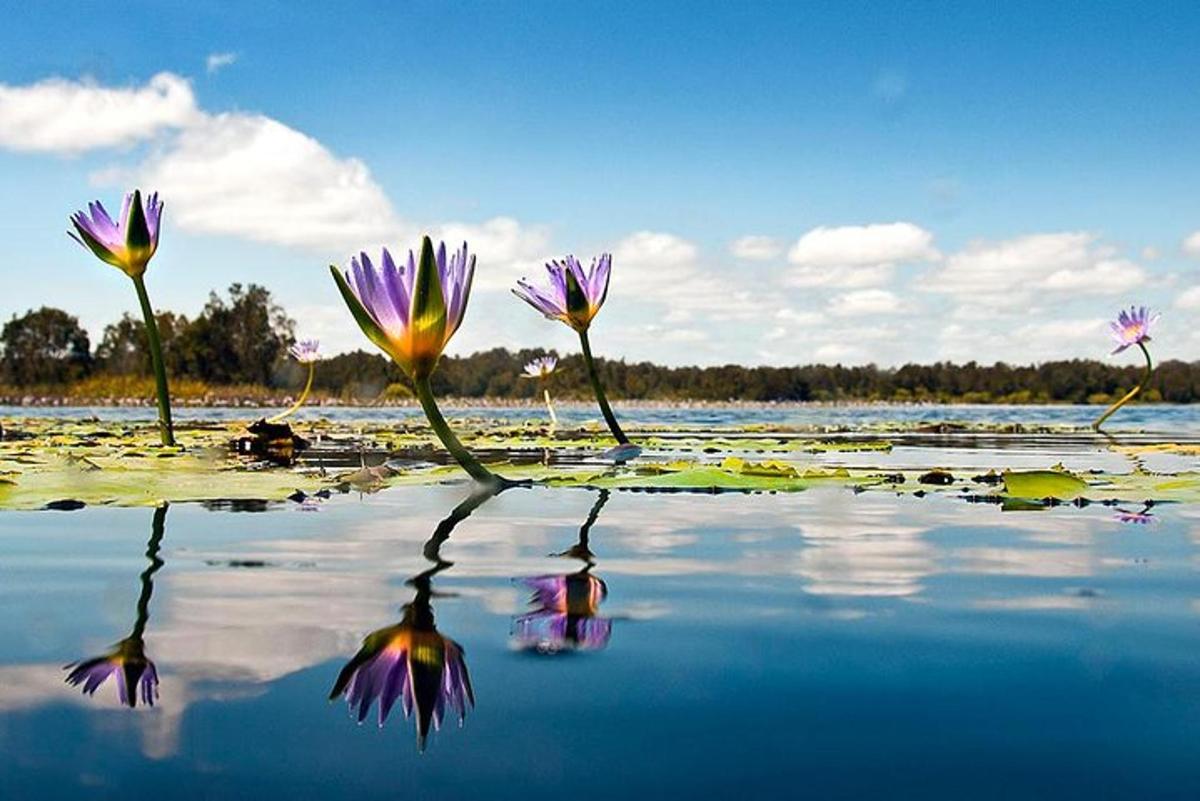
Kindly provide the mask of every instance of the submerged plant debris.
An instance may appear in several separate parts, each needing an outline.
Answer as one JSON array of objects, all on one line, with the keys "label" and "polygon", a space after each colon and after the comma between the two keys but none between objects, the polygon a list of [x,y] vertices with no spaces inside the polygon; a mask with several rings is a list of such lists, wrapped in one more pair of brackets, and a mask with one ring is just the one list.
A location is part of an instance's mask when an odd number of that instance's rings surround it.
[{"label": "submerged plant debris", "polygon": [[[615,441],[600,427],[551,428],[466,418],[457,422],[465,445],[505,476],[552,486],[671,492],[795,492],[817,487],[841,487],[853,491],[953,495],[1029,509],[1066,502],[1200,502],[1200,443],[1143,435],[1112,438],[1064,428],[1026,430],[1012,426],[874,426],[869,429],[832,431],[764,426],[711,428],[656,426],[630,430],[645,455],[627,464],[613,465],[601,456]],[[460,468],[448,464],[432,433],[422,424],[303,422],[292,426],[308,446],[289,464],[233,448],[252,422],[179,424],[177,447],[161,446],[155,425],[41,418],[0,419],[0,508],[69,510],[87,505],[153,505],[165,500],[217,502],[302,500],[335,492],[372,492],[391,486],[466,480]]]}]

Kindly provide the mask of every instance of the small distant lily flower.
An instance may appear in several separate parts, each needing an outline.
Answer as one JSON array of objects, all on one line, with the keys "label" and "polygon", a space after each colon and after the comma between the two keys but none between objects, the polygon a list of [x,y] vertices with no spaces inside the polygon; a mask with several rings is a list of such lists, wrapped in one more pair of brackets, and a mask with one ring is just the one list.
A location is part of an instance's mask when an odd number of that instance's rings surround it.
[{"label": "small distant lily flower", "polygon": [[300,340],[289,348],[289,353],[299,364],[312,364],[320,360],[319,345],[319,340],[310,339],[308,340]]},{"label": "small distant lily flower", "polygon": [[305,386],[295,402],[285,411],[268,418],[268,423],[279,423],[300,409],[305,402],[311,390],[315,375],[315,365],[321,358],[319,351],[319,341],[314,339],[298,341],[290,347],[288,352],[297,362],[308,366],[308,374]]},{"label": "small distant lily flower", "polygon": [[555,372],[557,364],[557,358],[553,356],[548,355],[533,359],[524,366],[524,375],[529,378],[545,379]]},{"label": "small distant lily flower", "polygon": [[446,448],[475,481],[489,485],[506,485],[506,480],[488,471],[470,454],[453,433],[438,409],[429,382],[445,347],[462,322],[469,298],[476,261],[465,242],[460,250],[448,255],[444,242],[435,250],[430,238],[425,236],[418,256],[409,250],[407,261],[397,265],[387,249],[383,250],[378,268],[365,253],[351,260],[351,269],[344,274],[334,265],[331,271],[344,300],[364,334],[397,363],[413,382],[414,388],[432,427]]},{"label": "small distant lily flower", "polygon": [[1104,413],[1092,423],[1092,428],[1100,432],[1102,424],[1118,410],[1144,390],[1152,375],[1154,368],[1150,353],[1146,346],[1151,340],[1150,332],[1161,316],[1144,306],[1138,307],[1131,306],[1128,310],[1121,310],[1116,321],[1110,323],[1110,333],[1117,346],[1111,354],[1116,355],[1135,345],[1141,350],[1146,362],[1146,367],[1141,381],[1122,397],[1108,407]]},{"label": "small distant lily flower", "polygon": [[331,701],[345,694],[350,709],[360,723],[367,717],[374,702],[378,700],[378,724],[384,725],[396,701],[400,700],[406,718],[416,716],[418,745],[423,750],[430,727],[440,729],[447,707],[455,709],[460,727],[464,721],[468,707],[473,707],[475,702],[462,648],[456,643],[438,633],[433,623],[432,612],[427,604],[415,603],[406,607],[404,619],[398,624],[375,631],[366,637],[360,650],[341,671],[330,694]]},{"label": "small distant lily flower", "polygon": [[599,650],[606,647],[611,637],[612,620],[598,616],[600,606],[608,594],[604,581],[585,570],[569,575],[551,575],[529,578],[520,580],[534,593],[530,601],[536,610],[515,619],[514,630],[517,645],[522,648],[551,653],[567,650]]},{"label": "small distant lily flower", "polygon": [[1152,328],[1160,318],[1160,314],[1155,313],[1144,307],[1131,307],[1128,311],[1122,310],[1119,314],[1117,320],[1110,324],[1111,335],[1118,347],[1111,353],[1117,354],[1134,345],[1140,345],[1151,341],[1150,333]]},{"label": "small distant lily flower", "polygon": [[136,706],[139,695],[144,705],[153,706],[158,694],[159,679],[154,663],[145,656],[143,643],[140,637],[130,637],[117,644],[112,651],[103,656],[67,665],[64,669],[71,671],[65,680],[74,687],[82,684],[82,692],[90,696],[111,677],[115,677],[120,702],[132,708]]},{"label": "small distant lily flower", "polygon": [[168,385],[157,324],[144,280],[147,265],[157,250],[163,206],[156,193],[151,193],[144,203],[139,189],[125,195],[119,219],[114,221],[99,201],[90,202],[87,211],[78,211],[69,217],[75,231],[67,234],[103,261],[120,269],[133,280],[143,315],[156,383],[161,439],[164,446],[175,446]]},{"label": "small distant lily flower", "polygon": [[587,271],[572,254],[560,261],[555,260],[545,264],[550,282],[547,289],[535,287],[522,277],[513,292],[550,320],[560,320],[575,330],[579,336],[590,381],[602,414],[618,445],[627,445],[630,441],[621,428],[610,406],[592,355],[588,333],[590,325],[606,299],[611,271],[611,254],[606,253],[595,259]]},{"label": "small distant lily flower", "polygon": [[549,289],[539,289],[524,279],[520,279],[514,293],[550,319],[560,320],[579,332],[585,332],[606,299],[611,269],[611,254],[603,254],[593,261],[587,272],[573,255],[566,256],[562,261],[554,260],[546,265],[550,283]]},{"label": "small distant lily flower", "polygon": [[114,222],[100,201],[89,203],[87,211],[78,211],[70,217],[76,232],[69,235],[105,262],[118,268],[131,277],[141,276],[157,249],[162,209],[163,205],[155,192],[150,194],[143,205],[140,189],[125,195],[120,216]]},{"label": "small distant lily flower", "polygon": [[549,389],[544,383],[555,370],[557,365],[557,357],[548,355],[533,359],[524,366],[524,377],[538,379],[543,382],[543,397],[552,426],[557,426],[557,417],[553,407]]}]

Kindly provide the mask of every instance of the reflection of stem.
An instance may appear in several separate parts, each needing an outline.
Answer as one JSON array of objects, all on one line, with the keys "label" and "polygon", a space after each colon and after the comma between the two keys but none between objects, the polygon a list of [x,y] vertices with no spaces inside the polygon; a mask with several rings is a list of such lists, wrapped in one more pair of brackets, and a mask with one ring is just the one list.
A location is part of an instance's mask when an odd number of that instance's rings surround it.
[{"label": "reflection of stem", "polygon": [[140,575],[141,589],[137,604],[137,616],[130,638],[141,640],[149,618],[149,606],[153,590],[153,576],[165,563],[158,556],[165,530],[165,519],[170,504],[164,503],[155,509],[152,522],[152,531],[145,554],[150,564]]},{"label": "reflection of stem", "polygon": [[447,541],[456,526],[471,515],[476,509],[488,500],[509,488],[504,485],[494,485],[479,488],[453,509],[447,517],[440,521],[430,538],[424,545],[423,554],[426,559],[435,564],[434,568],[421,575],[433,575],[451,564],[440,558],[440,546]]},{"label": "reflection of stem", "polygon": [[543,388],[543,395],[551,422],[552,427],[557,427],[558,421],[554,409],[551,402],[551,397],[548,388]]},{"label": "reflection of stem", "polygon": [[1141,381],[1125,395],[1114,403],[1091,425],[1095,431],[1100,431],[1102,424],[1118,410],[1142,391],[1150,380],[1153,369],[1151,357],[1143,342],[1137,344],[1146,358],[1146,367]]},{"label": "reflection of stem", "polygon": [[285,411],[269,418],[266,422],[273,423],[280,422],[300,409],[306,400],[312,387],[315,373],[315,362],[310,362],[309,365],[307,381],[301,394],[292,406]]},{"label": "reflection of stem", "polygon": [[481,484],[492,486],[511,483],[487,470],[459,441],[438,409],[428,377],[414,379],[414,386],[419,400],[431,426],[445,447],[471,477]]},{"label": "reflection of stem", "polygon": [[579,332],[585,362],[592,387],[602,414],[613,435],[619,444],[629,444],[629,440],[620,427],[610,406],[594,362],[586,329]]},{"label": "reflection of stem", "polygon": [[163,446],[174,446],[175,442],[171,414],[169,392],[158,327],[142,275],[136,275],[133,279],[143,315],[156,383],[160,430]]},{"label": "reflection of stem", "polygon": [[585,563],[584,573],[588,571],[595,564],[594,555],[590,549],[590,531],[610,497],[610,491],[606,489],[601,489],[585,521],[580,529],[577,543],[568,550],[556,555],[579,559]]}]

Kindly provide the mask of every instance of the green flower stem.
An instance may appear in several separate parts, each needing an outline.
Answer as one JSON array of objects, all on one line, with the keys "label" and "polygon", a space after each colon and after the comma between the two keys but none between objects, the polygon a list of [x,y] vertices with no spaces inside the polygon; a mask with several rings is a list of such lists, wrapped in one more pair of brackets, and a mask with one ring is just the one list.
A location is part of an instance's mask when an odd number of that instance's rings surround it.
[{"label": "green flower stem", "polygon": [[285,419],[300,409],[305,402],[311,390],[313,384],[315,372],[315,362],[310,362],[308,366],[309,367],[307,380],[303,391],[293,405],[285,411],[273,416],[266,421],[270,423],[277,423]]},{"label": "green flower stem", "polygon": [[461,444],[438,409],[428,377],[413,379],[417,396],[431,426],[445,447],[469,475],[479,483],[490,486],[510,484],[507,480],[490,472]]},{"label": "green flower stem", "polygon": [[143,276],[137,275],[132,278],[135,286],[143,315],[156,383],[161,438],[163,446],[175,446],[175,441],[171,413],[169,392],[158,327],[145,285]]},{"label": "green flower stem", "polygon": [[1154,368],[1149,351],[1141,341],[1137,344],[1146,358],[1146,367],[1141,381],[1125,395],[1114,403],[1091,425],[1095,431],[1100,431],[1102,424],[1117,411],[1141,392],[1149,382]]},{"label": "green flower stem", "polygon": [[558,422],[554,409],[551,402],[551,397],[548,388],[543,388],[543,395],[551,422],[552,427],[557,426]]},{"label": "green flower stem", "polygon": [[588,370],[589,378],[600,409],[607,424],[618,443],[624,445],[631,442],[621,429],[609,404],[602,384],[594,362],[586,329],[579,332],[584,357]]},{"label": "green flower stem", "polygon": [[164,503],[155,509],[152,521],[152,532],[145,554],[150,563],[140,576],[141,590],[137,604],[137,615],[135,625],[130,637],[141,640],[149,617],[149,606],[153,590],[153,575],[165,564],[159,555],[165,528],[165,520],[169,504]]}]

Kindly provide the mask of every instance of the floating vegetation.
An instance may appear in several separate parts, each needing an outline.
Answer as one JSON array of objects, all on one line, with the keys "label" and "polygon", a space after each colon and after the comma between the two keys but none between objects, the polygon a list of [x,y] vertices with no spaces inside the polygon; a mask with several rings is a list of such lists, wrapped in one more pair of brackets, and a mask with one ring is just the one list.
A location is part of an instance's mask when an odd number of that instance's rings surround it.
[{"label": "floating vegetation", "polygon": [[[470,419],[459,421],[463,444],[508,477],[553,486],[652,491],[721,492],[797,492],[816,487],[842,487],[853,491],[951,495],[1032,508],[1064,502],[1200,501],[1200,461],[1194,444],[1142,440],[1113,445],[1084,433],[1022,436],[1017,453],[1046,452],[1046,463],[1062,461],[1064,448],[1076,454],[1071,471],[1058,464],[1032,471],[1001,462],[987,431],[976,433],[982,443],[948,448],[909,430],[889,436],[841,434],[824,438],[785,429],[714,429],[706,435],[694,429],[653,426],[636,432],[646,454],[634,462],[616,465],[602,457],[614,442],[603,428],[587,427],[551,431],[547,426],[502,424]],[[32,418],[2,420],[4,436],[0,441],[0,508],[71,510],[94,504],[154,506],[165,500],[238,504],[302,499],[349,492],[376,492],[395,485],[417,485],[463,480],[465,472],[448,462],[433,433],[418,422],[398,425],[333,423],[325,420],[293,424],[255,423],[259,436],[251,439],[241,423],[197,423],[177,425],[177,446],[161,446],[156,425]],[[1159,472],[1144,469],[1143,455],[1169,453],[1175,470]],[[963,467],[964,453],[976,462]]]}]

